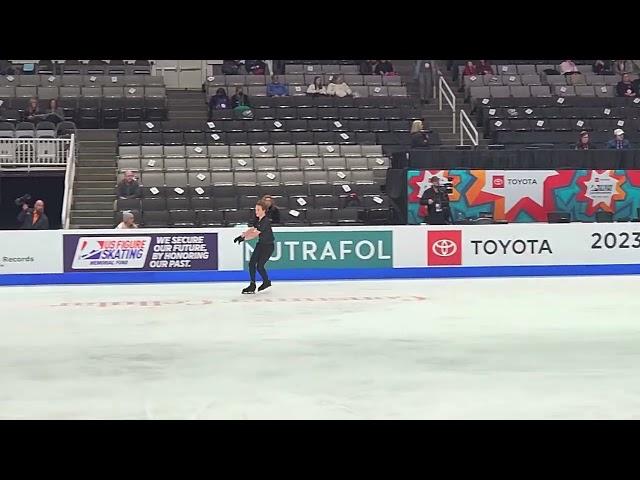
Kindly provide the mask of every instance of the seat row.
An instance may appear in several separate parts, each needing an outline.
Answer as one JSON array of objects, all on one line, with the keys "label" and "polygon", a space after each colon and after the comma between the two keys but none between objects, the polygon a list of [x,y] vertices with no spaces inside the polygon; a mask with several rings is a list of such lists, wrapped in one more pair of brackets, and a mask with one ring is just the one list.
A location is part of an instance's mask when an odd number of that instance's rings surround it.
[{"label": "seat row", "polygon": [[15,98],[27,98],[36,97],[41,99],[64,98],[77,98],[81,97],[90,98],[166,98],[166,90],[164,86],[100,86],[84,87],[72,86],[66,87],[48,86],[44,87],[30,86],[0,86],[0,98],[4,99]]},{"label": "seat row", "polygon": [[184,146],[160,146],[120,146],[118,152],[120,158],[186,157],[209,157],[216,158],[239,157],[275,157],[279,158],[294,157],[328,157],[332,156],[345,157],[383,157],[382,147],[378,145],[342,145],[338,146],[326,145],[257,145],[235,146],[214,145]]},{"label": "seat row", "polygon": [[[253,110],[253,120],[350,120],[402,120],[411,121],[424,118],[423,111],[419,108],[405,107],[385,109],[381,108],[374,108],[362,109],[351,107],[323,108],[303,108],[284,107],[280,108],[265,108]],[[215,110],[210,112],[209,119],[215,122],[221,120],[248,120],[244,117],[230,110]],[[251,123],[246,123],[246,127],[251,127]]]},{"label": "seat row", "polygon": [[[215,75],[207,78],[206,85],[213,88],[243,86],[260,86],[269,84],[272,77],[263,75]],[[403,84],[400,76],[363,75],[357,74],[347,74],[343,76],[345,82],[350,86],[399,86]],[[304,86],[306,92],[306,86],[313,84],[316,77],[321,77],[324,86],[329,83],[333,75],[329,74],[316,73],[308,73],[304,74],[287,74],[279,76],[279,81],[290,86]]]},{"label": "seat row", "polygon": [[74,122],[61,122],[56,125],[52,122],[46,121],[41,121],[37,125],[31,122],[20,122],[16,124],[5,122],[0,122],[0,138],[55,138],[59,136],[65,136],[75,132],[76,128]]},{"label": "seat row", "polygon": [[[408,97],[407,88],[404,86],[362,86],[354,85],[350,87],[354,98],[383,97]],[[267,97],[267,86],[249,86],[244,88],[244,93],[251,97]],[[298,96],[307,97],[306,87],[300,86],[291,86],[289,89],[289,95],[294,97]],[[207,99],[214,95],[219,87],[209,86],[207,89]]]},{"label": "seat row", "polygon": [[557,85],[552,87],[547,85],[533,85],[531,86],[474,86],[469,88],[469,97],[471,102],[481,99],[493,97],[503,98],[514,97],[548,97],[555,96],[564,97],[571,96],[594,97],[601,97],[610,98],[616,96],[616,92],[615,87],[609,86],[602,86],[598,87],[582,85],[572,86]]},{"label": "seat row", "polygon": [[46,87],[90,87],[113,86],[156,86],[161,87],[165,86],[164,77],[160,76],[142,75],[70,75],[61,76],[47,75],[30,75],[0,76],[0,87],[25,87],[29,86]]}]

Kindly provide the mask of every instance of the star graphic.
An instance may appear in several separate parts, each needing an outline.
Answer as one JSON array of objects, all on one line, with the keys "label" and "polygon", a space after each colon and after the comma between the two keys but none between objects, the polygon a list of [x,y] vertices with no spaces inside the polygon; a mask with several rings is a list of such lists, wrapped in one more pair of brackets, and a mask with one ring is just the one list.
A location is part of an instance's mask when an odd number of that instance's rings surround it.
[{"label": "star graphic", "polygon": [[577,182],[580,190],[576,196],[576,200],[586,202],[586,215],[592,215],[600,209],[607,212],[615,212],[615,201],[624,200],[626,195],[621,186],[627,181],[625,175],[618,175],[612,170],[591,170],[587,175],[577,178]]}]

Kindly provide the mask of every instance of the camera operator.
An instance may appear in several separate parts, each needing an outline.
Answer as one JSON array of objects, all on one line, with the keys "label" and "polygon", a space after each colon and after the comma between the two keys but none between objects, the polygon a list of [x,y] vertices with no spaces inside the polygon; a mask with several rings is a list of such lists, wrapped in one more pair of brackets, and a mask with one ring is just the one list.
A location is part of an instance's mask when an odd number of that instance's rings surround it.
[{"label": "camera operator", "polygon": [[434,176],[430,179],[431,183],[431,187],[425,190],[420,200],[420,205],[426,205],[428,212],[425,218],[426,222],[431,225],[445,225],[450,223],[450,217],[449,198],[446,186],[441,186],[439,177]]},{"label": "camera operator", "polygon": [[44,212],[44,202],[41,200],[37,200],[34,205],[34,209],[30,209],[27,202],[22,203],[22,210],[18,216],[17,219],[21,225],[20,229],[33,230],[49,230],[49,221],[47,216]]}]

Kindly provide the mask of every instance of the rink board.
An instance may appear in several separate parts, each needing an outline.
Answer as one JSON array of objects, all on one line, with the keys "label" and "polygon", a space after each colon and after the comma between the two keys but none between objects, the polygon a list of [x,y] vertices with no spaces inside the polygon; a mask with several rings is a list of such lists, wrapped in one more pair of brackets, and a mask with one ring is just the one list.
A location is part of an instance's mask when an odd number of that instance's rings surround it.
[{"label": "rink board", "polygon": [[[285,227],[275,228],[276,244],[273,256],[267,266],[273,280],[331,280],[354,279],[493,277],[510,276],[607,275],[640,273],[640,223],[592,223],[548,224],[529,224],[442,226]],[[254,243],[233,244],[233,238],[240,234],[243,228],[219,228],[215,229],[137,229],[133,233],[111,230],[79,230],[36,232],[8,231],[0,232],[0,285],[132,283],[243,281],[248,279],[247,265]]]}]

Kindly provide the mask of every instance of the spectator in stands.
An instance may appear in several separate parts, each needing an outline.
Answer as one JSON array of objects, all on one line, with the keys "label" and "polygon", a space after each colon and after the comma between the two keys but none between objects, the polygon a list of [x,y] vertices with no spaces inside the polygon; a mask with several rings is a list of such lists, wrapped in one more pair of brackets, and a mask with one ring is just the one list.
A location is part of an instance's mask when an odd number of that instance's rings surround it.
[{"label": "spectator in stands", "polygon": [[615,60],[614,62],[613,69],[614,73],[619,75],[623,75],[625,73],[629,73],[633,71],[633,66],[630,60]]},{"label": "spectator in stands", "polygon": [[375,60],[363,60],[360,64],[360,70],[359,70],[361,75],[369,75],[373,74],[373,69],[375,64]]},{"label": "spectator in stands", "polygon": [[626,73],[622,75],[622,80],[617,84],[616,88],[617,96],[622,97],[630,97],[632,98],[637,96],[636,86],[631,82],[630,75]]},{"label": "spectator in stands", "polygon": [[50,102],[49,107],[46,112],[48,116],[47,120],[52,122],[57,123],[64,121],[65,117],[64,116],[64,112],[63,108],[58,105],[57,99],[51,99]]},{"label": "spectator in stands", "polygon": [[248,74],[255,75],[265,75],[266,69],[266,63],[262,60],[245,60],[245,68]]},{"label": "spectator in stands", "polygon": [[276,74],[271,77],[271,82],[267,86],[267,96],[272,97],[280,97],[289,95],[289,90],[288,85],[279,82],[279,78]]},{"label": "spectator in stands", "polygon": [[27,203],[22,204],[22,210],[18,216],[17,220],[21,225],[21,229],[30,230],[45,230],[49,229],[49,221],[47,216],[44,212],[44,202],[41,200],[37,200],[34,205],[33,209],[29,208]]},{"label": "spectator in stands", "polygon": [[231,105],[234,110],[241,107],[249,107],[249,100],[248,95],[244,94],[242,86],[237,86],[235,93],[231,98]]},{"label": "spectator in stands", "polygon": [[607,144],[608,149],[630,149],[630,142],[624,138],[624,131],[618,128],[614,130],[614,139],[610,140]]},{"label": "spectator in stands", "polygon": [[38,99],[35,97],[31,97],[27,106],[25,110],[25,114],[24,115],[26,120],[31,121],[36,120],[36,116],[41,114],[38,103]]},{"label": "spectator in stands", "polygon": [[239,71],[242,64],[240,60],[224,60],[221,69],[222,73],[226,75],[238,75]]},{"label": "spectator in stands", "polygon": [[465,67],[463,71],[463,76],[472,76],[477,75],[477,68],[472,61],[467,61]]},{"label": "spectator in stands", "polygon": [[412,148],[423,148],[429,146],[429,139],[427,133],[422,130],[424,126],[422,120],[415,120],[412,124],[410,131],[411,144]]},{"label": "spectator in stands", "polygon": [[331,80],[327,87],[327,94],[336,96],[341,98],[352,95],[352,91],[345,81],[343,75],[339,74],[331,78]]},{"label": "spectator in stands", "polygon": [[392,63],[388,60],[378,60],[375,65],[374,70],[375,75],[391,75],[395,73]]},{"label": "spectator in stands", "polygon": [[315,76],[313,83],[309,85],[307,90],[307,94],[312,95],[327,95],[327,91],[325,86],[323,85],[321,76]]},{"label": "spectator in stands", "polygon": [[271,195],[265,195],[261,198],[267,205],[266,215],[270,219],[272,224],[277,224],[281,223],[280,214],[279,210],[274,201]]},{"label": "spectator in stands", "polygon": [[121,199],[126,199],[141,198],[142,194],[140,186],[134,175],[133,171],[129,170],[125,172],[124,177],[118,185],[117,184],[116,193],[117,197]]},{"label": "spectator in stands", "polygon": [[564,60],[560,65],[560,73],[566,76],[569,75],[579,74],[580,72],[577,67],[573,60]]},{"label": "spectator in stands", "polygon": [[123,214],[122,218],[123,218],[122,222],[115,227],[117,229],[133,229],[138,228],[138,226],[134,221],[134,214],[128,211],[124,211]]},{"label": "spectator in stands", "polygon": [[590,141],[589,133],[586,131],[582,131],[579,135],[579,139],[575,149],[578,150],[589,150],[593,148]]},{"label": "spectator in stands", "polygon": [[224,88],[218,88],[215,95],[212,96],[209,101],[209,118],[211,118],[211,113],[213,110],[230,109],[231,107],[231,101],[228,96]]},{"label": "spectator in stands", "polygon": [[493,67],[491,66],[487,60],[480,60],[478,65],[477,66],[477,74],[480,75],[490,74],[493,75],[494,73]]},{"label": "spectator in stands", "polygon": [[611,60],[595,60],[593,67],[593,72],[597,74],[604,75],[613,74],[613,66]]}]

